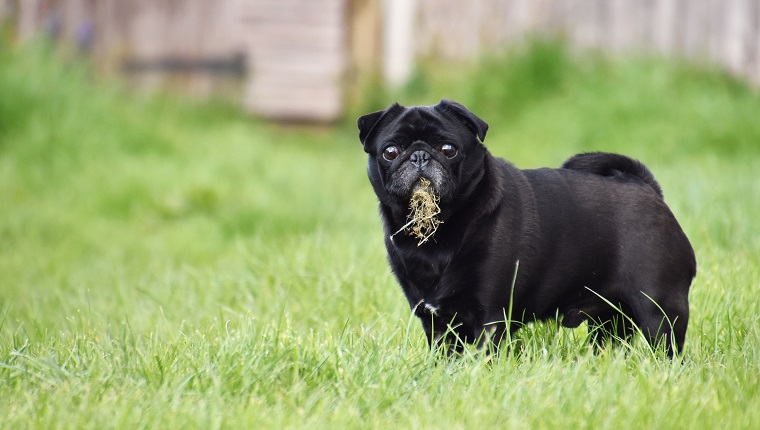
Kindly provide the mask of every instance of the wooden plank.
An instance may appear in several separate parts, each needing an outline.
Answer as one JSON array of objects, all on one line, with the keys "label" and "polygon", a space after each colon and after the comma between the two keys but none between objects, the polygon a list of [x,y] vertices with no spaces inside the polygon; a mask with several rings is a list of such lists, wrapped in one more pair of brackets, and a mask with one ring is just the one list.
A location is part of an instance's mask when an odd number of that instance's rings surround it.
[{"label": "wooden plank", "polygon": [[305,0],[255,0],[243,9],[243,22],[247,29],[246,44],[252,58],[253,72],[247,86],[244,103],[251,111],[269,118],[328,121],[335,120],[340,116],[343,104],[341,78],[346,70],[346,0],[328,0],[324,2]]}]

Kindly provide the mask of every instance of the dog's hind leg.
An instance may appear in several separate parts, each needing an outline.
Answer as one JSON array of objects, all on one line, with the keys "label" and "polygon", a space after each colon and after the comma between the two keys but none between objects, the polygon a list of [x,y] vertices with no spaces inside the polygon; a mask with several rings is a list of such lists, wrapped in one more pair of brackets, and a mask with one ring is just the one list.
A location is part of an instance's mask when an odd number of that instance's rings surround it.
[{"label": "dog's hind leg", "polygon": [[635,332],[635,328],[628,311],[621,309],[623,312],[614,311],[597,316],[588,320],[588,326],[589,330],[588,339],[590,344],[598,351],[605,347],[607,344],[618,345],[623,342],[629,342]]},{"label": "dog's hind leg", "polygon": [[631,303],[634,321],[641,331],[650,345],[655,348],[664,343],[668,356],[673,358],[675,354],[682,352],[684,344],[689,315],[688,300],[667,300],[660,303],[641,291],[636,297],[632,298]]}]

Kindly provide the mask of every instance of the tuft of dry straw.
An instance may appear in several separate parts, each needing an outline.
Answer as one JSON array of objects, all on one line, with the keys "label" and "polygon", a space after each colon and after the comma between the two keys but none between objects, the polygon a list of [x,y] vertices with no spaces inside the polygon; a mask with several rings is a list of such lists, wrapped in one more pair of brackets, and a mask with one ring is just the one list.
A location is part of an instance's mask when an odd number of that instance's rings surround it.
[{"label": "tuft of dry straw", "polygon": [[402,231],[409,235],[419,239],[418,247],[428,241],[436,231],[438,227],[442,222],[437,218],[441,211],[438,204],[440,200],[431,184],[429,180],[422,177],[414,190],[409,205],[410,214],[407,216],[408,222],[392,235],[391,238]]}]

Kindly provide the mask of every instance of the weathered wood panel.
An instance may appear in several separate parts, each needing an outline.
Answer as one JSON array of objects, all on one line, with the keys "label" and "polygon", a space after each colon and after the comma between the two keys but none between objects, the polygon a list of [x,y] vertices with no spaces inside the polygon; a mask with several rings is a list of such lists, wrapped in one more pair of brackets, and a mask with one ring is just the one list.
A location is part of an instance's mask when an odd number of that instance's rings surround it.
[{"label": "weathered wood panel", "polygon": [[262,116],[290,120],[329,121],[337,119],[343,111],[343,78],[347,67],[346,0],[251,0],[241,6],[242,19],[246,29],[245,36],[248,51],[254,63],[245,94],[245,104],[254,112]]}]

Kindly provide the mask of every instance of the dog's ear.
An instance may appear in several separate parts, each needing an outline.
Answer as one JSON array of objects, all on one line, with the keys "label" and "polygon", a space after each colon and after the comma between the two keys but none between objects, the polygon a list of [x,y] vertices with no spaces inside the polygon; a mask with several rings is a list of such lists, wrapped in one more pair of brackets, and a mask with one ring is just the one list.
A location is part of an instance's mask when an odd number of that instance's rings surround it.
[{"label": "dog's ear", "polygon": [[465,106],[447,99],[442,99],[434,108],[445,113],[450,113],[461,121],[483,142],[488,128],[488,124],[470,111]]},{"label": "dog's ear", "polygon": [[357,125],[359,129],[359,136],[360,142],[364,145],[366,151],[366,144],[367,140],[372,133],[382,121],[384,118],[395,116],[405,108],[396,102],[386,109],[368,114],[360,117],[357,121]]}]

